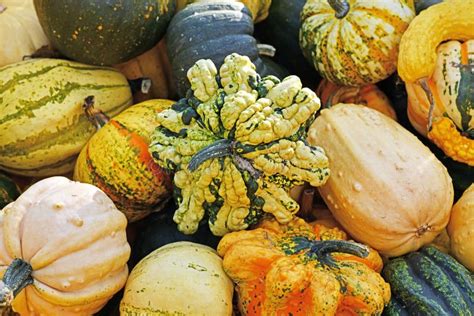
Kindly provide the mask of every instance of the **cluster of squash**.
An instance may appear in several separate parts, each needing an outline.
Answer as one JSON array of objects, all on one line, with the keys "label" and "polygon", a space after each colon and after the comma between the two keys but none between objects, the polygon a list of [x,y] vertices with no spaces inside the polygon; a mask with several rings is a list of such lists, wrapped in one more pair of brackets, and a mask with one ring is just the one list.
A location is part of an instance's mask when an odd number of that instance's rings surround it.
[{"label": "cluster of squash", "polygon": [[26,315],[412,315],[473,315],[474,295],[474,0],[415,1],[303,0],[128,0],[122,1],[0,0],[0,39],[10,44],[0,47],[0,277],[0,305],[8,308],[3,313]]}]

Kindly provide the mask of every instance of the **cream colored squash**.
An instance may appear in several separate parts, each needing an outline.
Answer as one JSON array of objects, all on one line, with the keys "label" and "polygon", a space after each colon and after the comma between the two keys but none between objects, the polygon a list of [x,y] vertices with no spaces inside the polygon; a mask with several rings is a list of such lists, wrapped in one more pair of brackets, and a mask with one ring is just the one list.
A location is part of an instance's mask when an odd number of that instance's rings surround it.
[{"label": "cream colored squash", "polygon": [[[123,287],[128,275],[128,268],[126,264],[130,255],[130,248],[126,238],[125,230],[127,222],[125,216],[117,210],[112,201],[101,191],[92,185],[72,181],[64,177],[51,177],[35,183],[16,200],[5,207],[0,215],[0,277],[13,270],[18,276],[31,274],[32,283],[19,292],[13,302],[2,300],[8,297],[2,296],[0,303],[11,303],[14,310],[23,316],[36,315],[91,315],[101,309],[111,297]],[[21,259],[22,268],[13,268],[16,262],[15,258]],[[29,265],[32,269],[32,273],[27,271]]]},{"label": "cream colored squash", "polygon": [[232,315],[232,306],[233,286],[232,282],[225,273],[222,266],[222,260],[212,248],[191,242],[176,242],[164,246],[156,250],[140,261],[130,274],[120,306],[120,315],[166,315],[221,316]]},{"label": "cream colored squash", "polygon": [[454,206],[452,210],[450,221],[447,228],[451,243],[450,245],[452,254],[465,266],[472,272],[474,272],[474,184],[472,184],[464,193]]},{"label": "cream colored squash", "polygon": [[39,23],[33,3],[33,0],[0,0],[0,67],[21,61],[24,56],[30,55],[39,48],[49,43]]},{"label": "cream colored squash", "polygon": [[327,183],[319,188],[320,193],[336,219],[353,238],[370,246],[387,256],[399,256],[415,250],[431,242],[448,223],[453,200],[453,188],[452,181],[446,169],[429,150],[413,135],[392,119],[368,107],[350,104],[340,104],[324,110],[309,129],[308,142],[312,145],[322,146],[329,158],[331,175]]}]

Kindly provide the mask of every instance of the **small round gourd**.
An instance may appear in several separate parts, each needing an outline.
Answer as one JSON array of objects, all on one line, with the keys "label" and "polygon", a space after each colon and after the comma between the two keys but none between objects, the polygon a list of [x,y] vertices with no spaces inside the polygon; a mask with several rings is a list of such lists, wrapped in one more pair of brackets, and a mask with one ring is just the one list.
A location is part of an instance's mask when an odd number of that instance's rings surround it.
[{"label": "small round gourd", "polygon": [[232,304],[233,286],[232,282],[225,273],[222,266],[222,260],[212,248],[194,243],[182,241],[169,244],[156,250],[140,261],[130,274],[120,306],[120,316],[133,315],[211,315],[228,316],[232,315]]},{"label": "small round gourd", "polygon": [[5,207],[0,215],[0,274],[3,278],[4,286],[1,290],[0,304],[12,305],[13,309],[21,315],[92,315],[103,307],[110,298],[124,286],[128,275],[127,261],[130,255],[130,247],[127,241],[125,230],[127,222],[125,216],[117,210],[113,203],[102,191],[91,185],[72,181],[64,177],[52,177],[37,182],[28,189],[14,202]]}]

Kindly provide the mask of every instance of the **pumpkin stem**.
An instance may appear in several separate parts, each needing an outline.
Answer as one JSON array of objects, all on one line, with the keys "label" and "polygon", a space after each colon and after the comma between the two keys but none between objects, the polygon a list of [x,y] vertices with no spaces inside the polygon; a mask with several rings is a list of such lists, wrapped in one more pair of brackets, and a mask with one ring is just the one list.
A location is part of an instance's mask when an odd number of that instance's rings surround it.
[{"label": "pumpkin stem", "polygon": [[94,108],[95,100],[94,101],[94,96],[87,96],[84,101],[83,108],[87,118],[96,128],[98,130],[106,124],[110,120],[108,116],[100,110]]},{"label": "pumpkin stem", "polygon": [[188,165],[188,170],[192,172],[196,170],[201,164],[210,159],[223,157],[233,155],[233,141],[226,139],[221,139],[206,147],[202,149],[193,156],[190,161]]},{"label": "pumpkin stem", "polygon": [[350,10],[350,6],[347,0],[328,0],[329,5],[335,10],[336,14],[335,13],[336,18],[341,19],[345,17],[349,12]]},{"label": "pumpkin stem", "polygon": [[16,257],[8,267],[3,277],[2,281],[0,281],[0,306],[11,306],[13,300],[23,288],[33,283],[33,278],[30,276],[33,270],[30,264],[22,260]]},{"label": "pumpkin stem", "polygon": [[276,48],[271,45],[267,44],[257,44],[258,55],[263,56],[274,57],[276,52]]},{"label": "pumpkin stem", "polygon": [[427,130],[430,131],[432,126],[433,121],[433,117],[434,107],[435,106],[434,101],[435,103],[434,98],[432,93],[429,87],[428,80],[425,78],[423,78],[419,81],[422,88],[426,94],[428,98],[430,105],[428,115],[428,123]]},{"label": "pumpkin stem", "polygon": [[316,259],[323,264],[337,269],[337,264],[330,254],[334,252],[351,254],[363,258],[367,257],[369,253],[367,246],[355,242],[340,240],[325,240],[321,241],[317,240],[311,240],[305,237],[294,237],[293,241],[296,245],[293,250],[295,254],[303,250],[307,250],[306,254],[310,257]]}]

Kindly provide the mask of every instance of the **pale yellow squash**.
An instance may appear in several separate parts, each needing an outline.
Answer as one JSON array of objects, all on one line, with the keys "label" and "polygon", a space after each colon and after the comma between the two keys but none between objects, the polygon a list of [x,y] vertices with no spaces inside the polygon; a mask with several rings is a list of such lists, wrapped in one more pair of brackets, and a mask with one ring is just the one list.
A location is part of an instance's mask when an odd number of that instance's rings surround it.
[{"label": "pale yellow squash", "polygon": [[396,122],[377,111],[360,105],[346,104],[339,104],[323,111],[310,128],[308,138],[309,144],[323,147],[329,158],[331,176],[325,185],[319,188],[321,195],[336,219],[354,239],[369,245],[386,256],[398,256],[416,250],[422,246],[431,242],[448,223],[453,200],[453,188],[452,181],[446,169],[429,150],[413,135]]}]

